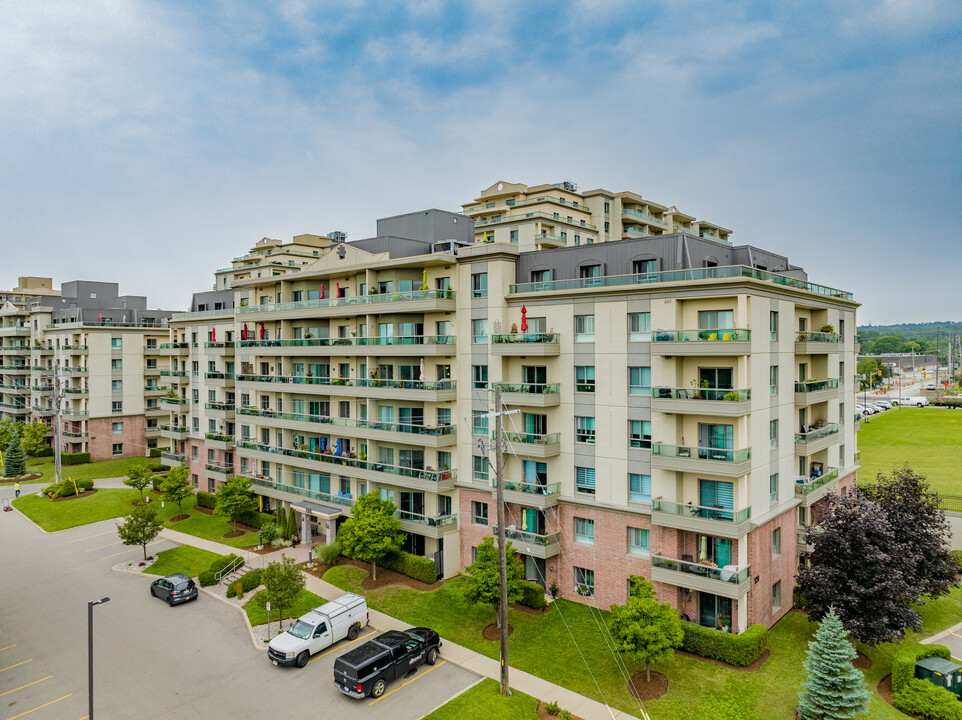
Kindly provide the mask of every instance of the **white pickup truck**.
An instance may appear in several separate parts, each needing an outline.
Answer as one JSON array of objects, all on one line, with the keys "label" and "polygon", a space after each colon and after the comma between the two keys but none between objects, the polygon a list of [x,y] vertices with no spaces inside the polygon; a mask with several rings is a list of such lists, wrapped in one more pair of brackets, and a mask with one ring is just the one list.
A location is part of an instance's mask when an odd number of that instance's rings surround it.
[{"label": "white pickup truck", "polygon": [[287,630],[270,641],[268,648],[268,657],[274,665],[296,665],[302,668],[308,663],[310,656],[345,638],[352,640],[356,639],[360,633],[361,628],[368,624],[369,616],[365,598],[355,594],[348,593],[303,615]]}]

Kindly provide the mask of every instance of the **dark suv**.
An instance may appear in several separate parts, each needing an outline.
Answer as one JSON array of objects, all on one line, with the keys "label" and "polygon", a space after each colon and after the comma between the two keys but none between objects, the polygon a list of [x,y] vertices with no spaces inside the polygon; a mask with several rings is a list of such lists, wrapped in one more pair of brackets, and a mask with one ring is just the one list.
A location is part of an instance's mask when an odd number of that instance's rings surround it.
[{"label": "dark suv", "polygon": [[150,588],[151,596],[165,599],[168,605],[172,605],[197,599],[198,595],[198,590],[193,580],[183,573],[176,573],[152,582]]},{"label": "dark suv", "polygon": [[387,683],[424,663],[434,665],[437,661],[441,644],[438,633],[427,628],[419,627],[401,631],[389,631],[337,658],[334,665],[334,685],[343,693],[355,698],[362,698],[369,695],[377,699],[384,694]]}]

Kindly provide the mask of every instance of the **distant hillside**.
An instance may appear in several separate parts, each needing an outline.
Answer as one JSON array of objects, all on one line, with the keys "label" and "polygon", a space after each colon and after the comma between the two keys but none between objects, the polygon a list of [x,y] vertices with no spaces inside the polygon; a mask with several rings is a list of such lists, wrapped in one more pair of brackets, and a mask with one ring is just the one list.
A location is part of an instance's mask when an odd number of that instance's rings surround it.
[{"label": "distant hillside", "polygon": [[946,355],[948,341],[955,335],[962,335],[962,322],[946,322],[907,323],[888,325],[874,325],[858,326],[857,331],[861,341],[861,353],[866,354],[875,354],[897,352],[935,353],[937,338],[941,332],[941,354]]}]

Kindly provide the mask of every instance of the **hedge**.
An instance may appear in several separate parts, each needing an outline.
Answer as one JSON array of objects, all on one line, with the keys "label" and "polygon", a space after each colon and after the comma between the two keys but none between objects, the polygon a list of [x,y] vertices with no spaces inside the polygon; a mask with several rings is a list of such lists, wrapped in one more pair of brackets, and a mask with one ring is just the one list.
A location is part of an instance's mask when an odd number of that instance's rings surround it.
[{"label": "hedge", "polygon": [[519,602],[520,604],[533,609],[541,609],[547,606],[547,602],[544,593],[544,588],[539,584],[535,582],[524,581],[522,584],[523,595]]},{"label": "hedge", "polygon": [[237,581],[231,584],[226,593],[227,597],[234,597],[236,594],[235,586],[237,582],[241,583],[241,588],[244,593],[250,592],[261,585],[263,569],[259,568],[252,570],[245,574]]},{"label": "hedge", "polygon": [[162,492],[160,485],[167,479],[166,473],[165,475],[155,475],[152,479],[152,486],[154,491],[158,492]]},{"label": "hedge", "polygon": [[152,458],[160,457],[161,453],[161,452],[160,448],[150,448],[149,451],[149,457]]},{"label": "hedge", "polygon": [[232,563],[239,559],[239,555],[229,554],[214,560],[206,571],[200,573],[199,578],[200,584],[205,587],[217,584],[220,581],[215,576]]},{"label": "hedge", "polygon": [[242,513],[237,517],[236,522],[252,528],[259,529],[263,523],[272,518],[264,518],[262,513],[254,509],[253,511]]},{"label": "hedge", "polygon": [[204,491],[199,491],[196,493],[197,503],[196,501],[197,506],[213,510],[215,507],[216,501],[216,497],[214,494]]},{"label": "hedge", "polygon": [[59,485],[55,483],[43,489],[44,495],[50,495],[55,498],[58,497],[67,497],[75,495],[78,488],[81,492],[87,491],[93,489],[95,482],[91,479],[82,479],[76,481],[76,488],[74,482],[68,478],[64,478]]},{"label": "hedge", "polygon": [[893,693],[899,693],[907,683],[915,677],[915,666],[917,661],[930,657],[939,657],[947,660],[951,659],[950,651],[946,646],[934,644],[924,644],[911,646],[900,649],[892,659],[892,687]]},{"label": "hedge", "polygon": [[85,453],[61,453],[61,461],[62,465],[75,465],[86,464],[90,462],[90,452]]},{"label": "hedge", "polygon": [[45,446],[39,450],[33,457],[39,458],[44,457],[50,457],[54,455],[54,451],[52,447],[48,446]]},{"label": "hedge", "polygon": [[684,634],[683,649],[697,655],[718,660],[736,666],[744,667],[749,665],[759,658],[768,648],[768,630],[764,625],[751,625],[744,633],[736,634],[704,627],[682,620],[681,623]]},{"label": "hedge", "polygon": [[437,572],[435,562],[431,559],[418,556],[402,551],[397,551],[386,554],[377,564],[381,567],[398,572],[427,584],[434,584],[437,580]]},{"label": "hedge", "polygon": [[899,693],[894,693],[894,704],[896,708],[908,714],[923,718],[927,720],[962,720],[962,704],[953,693],[926,680],[912,678],[904,685]]}]

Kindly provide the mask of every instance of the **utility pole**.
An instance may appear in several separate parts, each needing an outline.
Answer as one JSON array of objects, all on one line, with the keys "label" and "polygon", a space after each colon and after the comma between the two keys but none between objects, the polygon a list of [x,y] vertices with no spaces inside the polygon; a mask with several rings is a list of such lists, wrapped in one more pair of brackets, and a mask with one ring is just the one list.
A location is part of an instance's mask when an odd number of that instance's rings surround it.
[{"label": "utility pole", "polygon": [[53,381],[54,403],[55,410],[54,421],[54,446],[55,468],[55,482],[59,485],[62,479],[62,466],[61,461],[62,439],[62,389],[60,377],[60,361],[56,360],[56,362],[53,376],[41,376],[47,379],[52,377]]}]

